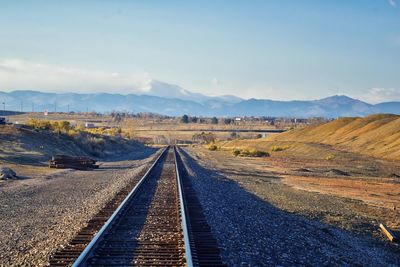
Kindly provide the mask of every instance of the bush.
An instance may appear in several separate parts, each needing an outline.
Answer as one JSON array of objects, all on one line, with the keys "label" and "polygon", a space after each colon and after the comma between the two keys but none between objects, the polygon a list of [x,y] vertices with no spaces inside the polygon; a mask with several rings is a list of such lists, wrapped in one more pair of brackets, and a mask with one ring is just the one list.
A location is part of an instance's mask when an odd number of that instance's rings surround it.
[{"label": "bush", "polygon": [[208,148],[210,151],[214,151],[218,150],[218,146],[214,144],[212,144],[208,146]]},{"label": "bush", "polygon": [[271,151],[276,152],[283,151],[289,148],[289,146],[279,147],[281,146],[273,146],[271,149]]},{"label": "bush", "polygon": [[28,120],[27,125],[35,129],[36,130],[50,130],[52,127],[50,122],[45,120],[40,120],[31,118],[31,119]]},{"label": "bush", "polygon": [[329,155],[324,158],[327,160],[331,160],[335,158],[336,157],[332,154]]},{"label": "bush", "polygon": [[241,150],[239,149],[235,149],[234,148],[233,153],[235,156],[248,157],[268,157],[271,155],[267,152],[254,149],[245,149]]},{"label": "bush", "polygon": [[267,152],[254,149],[253,149],[249,151],[249,155],[252,157],[268,157],[271,155]]},{"label": "bush", "polygon": [[236,132],[231,132],[230,135],[231,138],[234,139],[239,138],[240,137],[238,133]]},{"label": "bush", "polygon": [[214,134],[210,132],[211,133],[207,133],[203,132],[201,133],[195,134],[192,136],[192,140],[195,142],[201,143],[204,144],[213,143],[215,140],[216,139]]},{"label": "bush", "polygon": [[51,121],[36,119],[32,118],[28,120],[27,125],[35,129],[36,130],[51,130],[56,133],[60,134],[61,133],[68,133],[71,128],[72,128],[69,121]]},{"label": "bush", "polygon": [[239,156],[241,152],[240,149],[234,149],[232,152],[234,156]]}]

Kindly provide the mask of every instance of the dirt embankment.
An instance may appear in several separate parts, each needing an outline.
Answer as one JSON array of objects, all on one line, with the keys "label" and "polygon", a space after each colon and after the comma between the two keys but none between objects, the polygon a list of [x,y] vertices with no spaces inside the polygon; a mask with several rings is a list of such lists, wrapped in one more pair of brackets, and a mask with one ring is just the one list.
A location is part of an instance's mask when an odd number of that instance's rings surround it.
[{"label": "dirt embankment", "polygon": [[358,118],[341,118],[324,124],[309,126],[274,135],[264,138],[249,140],[242,140],[238,139],[219,143],[221,147],[226,149],[243,148],[254,148],[262,151],[275,152],[280,152],[288,157],[295,157],[315,159],[323,159],[345,158],[347,153],[355,153],[360,154],[378,159],[382,159],[400,162],[400,116],[396,115],[382,114],[377,114],[366,117]]},{"label": "dirt embankment", "polygon": [[321,125],[305,127],[301,129],[297,129],[269,138],[269,141],[287,141],[296,142],[317,143],[330,145],[342,150],[354,152],[378,158],[400,161],[400,116],[388,114],[378,114],[360,118],[341,118]]},{"label": "dirt embankment", "polygon": [[22,178],[33,178],[45,174],[49,174],[57,172],[59,170],[53,170],[48,168],[48,162],[52,155],[59,154],[88,156],[96,158],[100,160],[105,160],[108,158],[114,158],[126,154],[127,151],[139,151],[146,148],[138,142],[119,138],[113,138],[105,136],[97,137],[94,136],[90,139],[85,139],[73,138],[64,134],[59,134],[49,131],[36,131],[30,128],[8,125],[6,126],[0,126],[0,166],[4,166],[9,167],[16,171],[18,176]]}]

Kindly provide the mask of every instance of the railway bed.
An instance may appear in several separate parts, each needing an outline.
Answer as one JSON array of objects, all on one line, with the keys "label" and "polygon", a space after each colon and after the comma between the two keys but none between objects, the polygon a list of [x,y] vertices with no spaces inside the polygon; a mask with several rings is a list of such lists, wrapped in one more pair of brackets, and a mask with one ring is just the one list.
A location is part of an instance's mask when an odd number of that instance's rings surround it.
[{"label": "railway bed", "polygon": [[[111,208],[115,210],[111,216],[107,214],[91,221],[70,243],[67,247],[56,252],[50,259],[50,266],[190,266],[223,266],[220,256],[218,245],[205,219],[201,206],[191,185],[177,147],[168,147],[160,155],[148,171],[118,207],[105,207],[109,213]],[[104,224],[99,231],[99,224]]]}]

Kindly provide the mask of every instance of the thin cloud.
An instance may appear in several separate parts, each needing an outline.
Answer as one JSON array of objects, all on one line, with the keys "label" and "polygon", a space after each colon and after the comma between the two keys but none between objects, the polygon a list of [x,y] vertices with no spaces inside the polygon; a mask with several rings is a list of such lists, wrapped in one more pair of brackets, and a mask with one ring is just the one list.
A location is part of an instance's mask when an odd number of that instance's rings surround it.
[{"label": "thin cloud", "polygon": [[215,76],[211,81],[212,85],[216,87],[218,87],[222,86],[222,82],[217,78]]},{"label": "thin cloud", "polygon": [[377,103],[393,101],[400,101],[400,89],[390,88],[372,88],[367,91],[367,92],[362,98],[366,101],[370,103]]},{"label": "thin cloud", "polygon": [[397,6],[396,1],[397,0],[388,0],[388,2],[392,7],[396,7]]},{"label": "thin cloud", "polygon": [[147,73],[122,74],[117,72],[110,72],[96,71],[43,64],[17,59],[8,59],[6,60],[0,60],[0,90],[7,91],[25,89],[37,89],[42,91],[61,92],[102,92],[125,93],[136,93],[145,92],[150,89],[150,85],[152,81],[152,77]]}]

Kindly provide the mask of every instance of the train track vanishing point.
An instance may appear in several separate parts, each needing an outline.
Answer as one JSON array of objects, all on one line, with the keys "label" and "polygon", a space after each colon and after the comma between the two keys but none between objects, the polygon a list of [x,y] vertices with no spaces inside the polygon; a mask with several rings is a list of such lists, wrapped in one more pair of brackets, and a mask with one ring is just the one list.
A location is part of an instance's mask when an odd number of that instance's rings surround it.
[{"label": "train track vanishing point", "polygon": [[[89,222],[88,227],[83,228],[67,247],[55,253],[50,260],[50,266],[103,266],[223,266],[218,245],[210,230],[195,192],[191,184],[185,167],[180,156],[179,149],[166,147],[147,172],[143,176],[118,207],[105,207],[108,213],[114,208],[114,211],[102,227],[95,223],[97,216]],[[100,221],[106,221],[100,210]],[[96,227],[90,228],[91,223]],[[94,236],[93,231],[98,232]]]}]

